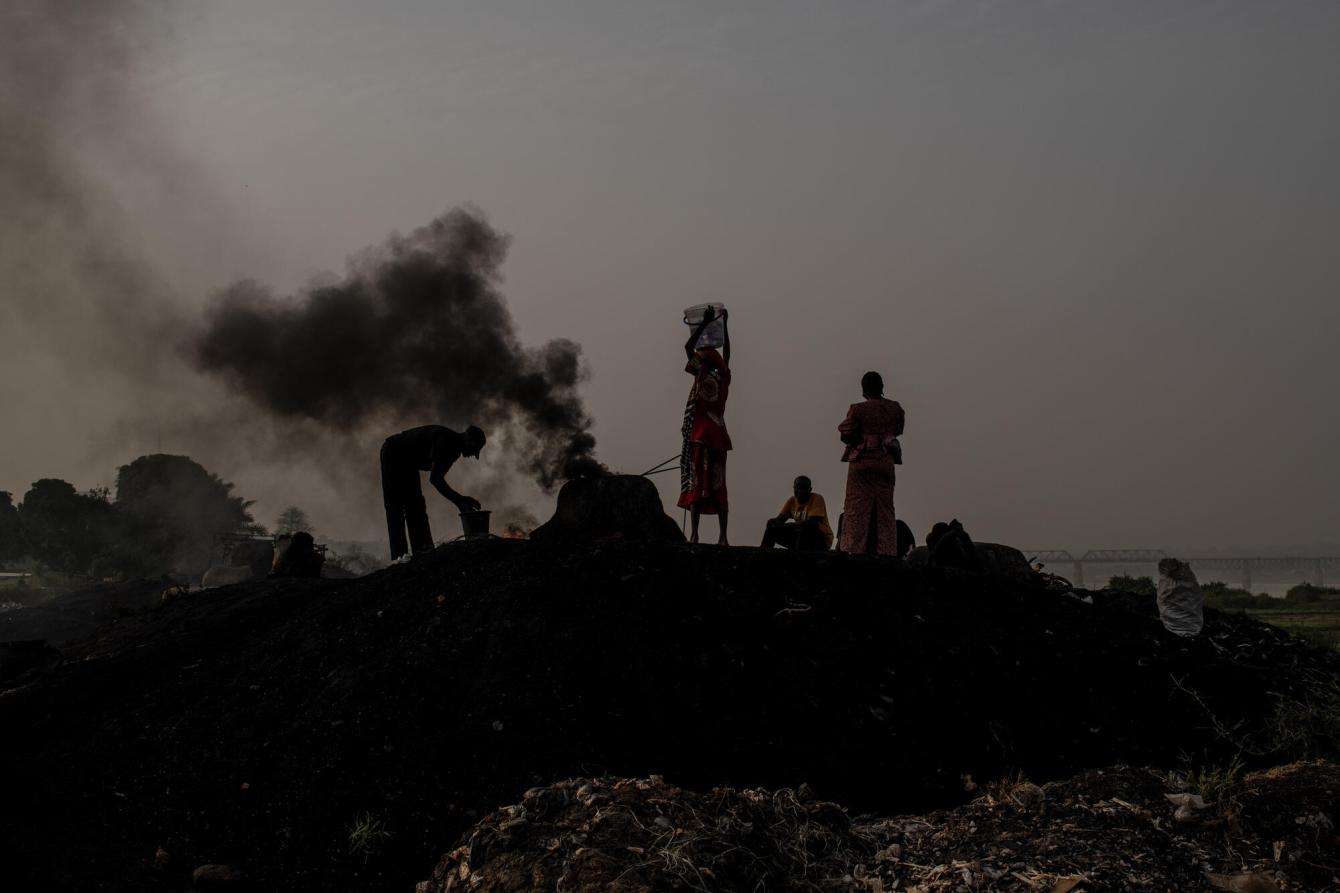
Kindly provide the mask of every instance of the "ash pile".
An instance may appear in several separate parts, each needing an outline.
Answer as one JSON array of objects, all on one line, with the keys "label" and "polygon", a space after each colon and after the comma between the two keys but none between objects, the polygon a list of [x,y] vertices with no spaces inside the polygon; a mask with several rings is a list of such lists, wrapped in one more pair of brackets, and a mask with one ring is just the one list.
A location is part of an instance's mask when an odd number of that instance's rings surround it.
[{"label": "ash pile", "polygon": [[64,661],[20,675],[0,696],[0,727],[23,730],[0,740],[0,758],[9,770],[0,834],[11,845],[10,877],[36,886],[183,889],[201,864],[233,864],[262,888],[409,889],[480,816],[558,778],[659,775],[685,790],[810,787],[815,796],[885,817],[962,802],[965,776],[989,781],[1020,770],[1039,784],[1119,762],[1167,769],[1244,759],[1247,769],[1340,750],[1333,702],[1340,655],[1301,644],[1254,621],[1207,612],[1206,634],[1189,640],[1168,634],[1154,613],[1052,591],[1026,574],[962,571],[859,556],[688,547],[645,512],[636,526],[599,520],[630,511],[622,496],[602,507],[600,495],[624,486],[574,481],[564,534],[524,540],[485,538],[444,545],[419,559],[354,580],[284,579],[245,582],[176,599],[69,646]]}]

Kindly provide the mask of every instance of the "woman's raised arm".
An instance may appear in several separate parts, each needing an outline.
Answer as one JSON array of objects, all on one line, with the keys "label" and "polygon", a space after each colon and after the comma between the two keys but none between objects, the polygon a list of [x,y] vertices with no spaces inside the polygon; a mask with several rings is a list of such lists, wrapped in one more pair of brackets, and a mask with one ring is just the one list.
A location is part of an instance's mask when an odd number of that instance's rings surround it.
[{"label": "woman's raised arm", "polygon": [[693,330],[685,346],[686,357],[692,359],[698,342],[701,336],[707,327],[715,318],[715,314],[713,308],[708,308],[702,320]]}]

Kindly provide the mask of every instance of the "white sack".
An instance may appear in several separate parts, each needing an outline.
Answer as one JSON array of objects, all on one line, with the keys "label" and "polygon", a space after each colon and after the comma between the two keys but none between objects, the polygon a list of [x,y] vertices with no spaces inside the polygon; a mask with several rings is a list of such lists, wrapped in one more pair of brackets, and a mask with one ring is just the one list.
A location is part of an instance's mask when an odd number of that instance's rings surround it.
[{"label": "white sack", "polygon": [[1175,559],[1165,559],[1159,563],[1159,579],[1157,589],[1157,602],[1161,620],[1166,629],[1175,634],[1189,637],[1198,635],[1203,627],[1203,596],[1194,573],[1188,565]]}]

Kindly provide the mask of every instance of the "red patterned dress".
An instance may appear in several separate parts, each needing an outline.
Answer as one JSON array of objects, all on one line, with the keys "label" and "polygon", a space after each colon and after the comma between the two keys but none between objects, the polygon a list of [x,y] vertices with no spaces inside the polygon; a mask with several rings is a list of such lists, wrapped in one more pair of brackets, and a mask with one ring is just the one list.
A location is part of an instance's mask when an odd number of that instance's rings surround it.
[{"label": "red patterned dress", "polygon": [[723,418],[732,374],[720,353],[714,348],[698,349],[686,365],[686,371],[695,378],[687,401],[682,429],[683,445],[681,456],[681,494],[677,506],[684,508],[695,508],[702,514],[715,514],[728,509],[726,477],[726,458],[732,444]]},{"label": "red patterned dress", "polygon": [[878,397],[852,405],[839,429],[842,440],[847,445],[842,458],[848,465],[844,510],[839,549],[844,552],[858,554],[873,552],[884,555],[898,555],[894,506],[895,462],[889,447],[890,441],[904,433],[905,412],[898,402]]}]

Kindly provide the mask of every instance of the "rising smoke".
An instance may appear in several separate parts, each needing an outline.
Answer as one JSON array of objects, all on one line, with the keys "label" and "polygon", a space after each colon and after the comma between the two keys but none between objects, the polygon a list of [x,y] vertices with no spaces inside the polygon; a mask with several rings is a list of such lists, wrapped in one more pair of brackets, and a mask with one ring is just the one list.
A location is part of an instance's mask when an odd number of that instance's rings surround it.
[{"label": "rising smoke", "polygon": [[560,479],[594,473],[592,422],[577,389],[585,374],[578,344],[556,339],[537,349],[523,347],[498,285],[509,239],[492,227],[476,208],[452,209],[406,237],[397,235],[352,257],[342,282],[312,286],[298,295],[280,299],[252,280],[239,281],[222,293],[207,313],[207,328],[192,339],[191,352],[199,369],[221,376],[266,412],[282,418],[306,419],[342,432],[431,421],[474,422],[487,429],[506,428],[524,469],[548,490]]},{"label": "rising smoke", "polygon": [[[138,4],[122,0],[96,4],[15,0],[0,10],[0,209],[0,264],[4,293],[0,308],[9,347],[3,357],[17,365],[28,358],[14,352],[56,348],[69,353],[69,367],[106,362],[141,380],[155,377],[162,352],[142,349],[145,343],[162,343],[177,316],[165,297],[164,282],[141,252],[136,227],[110,189],[88,174],[90,156],[134,183],[141,208],[158,201],[166,191],[177,191],[177,201],[194,199],[190,176],[179,159],[147,136],[146,116],[129,82],[139,55],[169,27],[161,20],[152,25],[138,18]],[[143,183],[144,168],[153,168],[155,184]]]},{"label": "rising smoke", "polygon": [[[262,515],[294,501],[311,510],[321,527],[369,537],[380,526],[376,473],[376,442],[399,425],[477,420],[494,435],[483,466],[462,470],[470,490],[508,517],[526,520],[527,489],[500,458],[518,456],[528,475],[548,485],[564,470],[574,474],[590,456],[589,420],[575,392],[582,371],[577,347],[558,342],[532,352],[522,348],[496,286],[506,242],[473,211],[455,212],[421,232],[360,254],[342,286],[315,288],[287,302],[273,299],[252,283],[238,283],[202,318],[199,298],[241,270],[269,271],[272,247],[237,221],[206,172],[179,150],[139,82],[170,52],[183,9],[135,0],[12,0],[0,5],[0,319],[0,404],[15,424],[0,424],[0,488],[22,493],[38,477],[64,477],[84,486],[110,483],[117,467],[146,452],[187,453],[262,501]],[[434,310],[433,296],[413,289],[438,289],[458,302]],[[235,340],[241,326],[258,323],[256,345]]]}]

